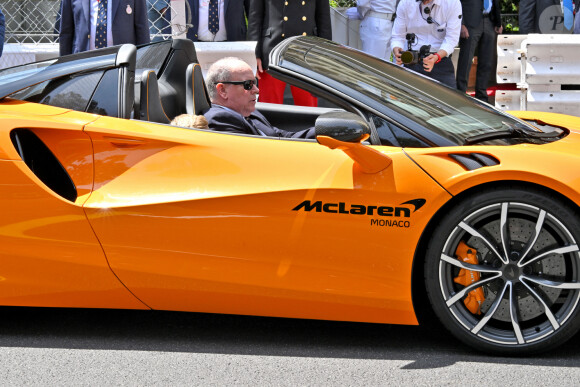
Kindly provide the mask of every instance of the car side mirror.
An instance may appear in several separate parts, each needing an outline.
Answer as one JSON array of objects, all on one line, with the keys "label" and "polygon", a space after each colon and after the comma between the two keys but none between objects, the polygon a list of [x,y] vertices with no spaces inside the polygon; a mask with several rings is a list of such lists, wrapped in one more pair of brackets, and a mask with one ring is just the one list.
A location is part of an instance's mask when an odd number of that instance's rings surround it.
[{"label": "car side mirror", "polygon": [[392,161],[390,157],[374,148],[361,143],[370,136],[370,129],[367,123],[362,118],[355,114],[347,112],[329,112],[318,117],[315,124],[315,129],[316,139],[318,143],[332,149],[337,149],[341,150],[352,159],[355,164],[365,173],[377,173],[383,171],[391,165]]},{"label": "car side mirror", "polygon": [[315,132],[316,136],[326,136],[344,142],[359,142],[363,141],[370,136],[371,131],[366,121],[359,116],[353,113],[344,111],[333,111],[320,115],[315,122]]}]

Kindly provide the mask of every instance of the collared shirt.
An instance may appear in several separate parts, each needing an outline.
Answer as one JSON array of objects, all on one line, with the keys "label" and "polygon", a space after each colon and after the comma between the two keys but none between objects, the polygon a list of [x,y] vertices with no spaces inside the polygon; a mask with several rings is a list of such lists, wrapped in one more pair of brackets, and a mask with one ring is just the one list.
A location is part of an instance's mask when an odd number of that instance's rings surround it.
[{"label": "collared shirt", "polygon": [[[96,28],[98,13],[98,8],[99,0],[90,0],[90,35],[89,50],[95,50],[95,44]],[[107,47],[114,45],[112,33],[111,4],[113,0],[108,0],[107,5]],[[119,13],[126,10],[117,10]]]},{"label": "collared shirt", "polygon": [[[408,47],[406,37],[406,33],[415,33],[418,41],[412,47],[413,50],[418,50],[424,45],[431,45],[431,52],[436,52],[441,49],[447,52],[448,57],[452,53],[459,41],[462,18],[462,10],[460,0],[434,0],[424,6],[421,1],[411,0],[401,0],[397,9],[397,16],[394,23],[391,44],[391,48],[399,47],[406,51]],[[424,7],[428,7],[432,10],[428,15],[423,11]],[[430,16],[436,23],[429,24],[426,20]]]},{"label": "collared shirt", "polygon": [[[215,35],[209,31],[208,26],[208,20],[209,0],[199,0],[199,12],[198,31],[197,36],[199,41],[223,41],[227,40],[227,36],[225,23],[225,19],[224,6],[225,0],[218,0],[219,26],[219,30]],[[242,1],[240,0],[230,0],[233,1]]]}]

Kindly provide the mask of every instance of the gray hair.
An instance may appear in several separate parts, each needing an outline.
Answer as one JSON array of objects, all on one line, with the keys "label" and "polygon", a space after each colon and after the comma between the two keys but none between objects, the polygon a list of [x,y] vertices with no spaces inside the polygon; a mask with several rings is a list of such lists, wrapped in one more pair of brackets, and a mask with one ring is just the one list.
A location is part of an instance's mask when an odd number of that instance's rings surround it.
[{"label": "gray hair", "polygon": [[207,74],[205,78],[206,84],[208,91],[209,97],[211,101],[215,101],[218,95],[217,92],[216,83],[226,81],[230,81],[232,69],[238,66],[242,63],[247,65],[247,63],[240,59],[236,57],[227,57],[219,60],[213,63],[208,70]]}]

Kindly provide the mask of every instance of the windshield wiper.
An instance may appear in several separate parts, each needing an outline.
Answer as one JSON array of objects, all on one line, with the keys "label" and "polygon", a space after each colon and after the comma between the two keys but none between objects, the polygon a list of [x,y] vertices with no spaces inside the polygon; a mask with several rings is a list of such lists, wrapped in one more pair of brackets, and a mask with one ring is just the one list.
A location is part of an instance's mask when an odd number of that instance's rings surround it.
[{"label": "windshield wiper", "polygon": [[535,132],[524,130],[519,128],[515,128],[511,127],[511,128],[504,130],[489,132],[469,137],[464,140],[464,145],[471,145],[473,144],[491,140],[505,138],[528,138],[532,139],[549,141],[559,136],[563,133],[557,131],[545,133],[543,132]]}]

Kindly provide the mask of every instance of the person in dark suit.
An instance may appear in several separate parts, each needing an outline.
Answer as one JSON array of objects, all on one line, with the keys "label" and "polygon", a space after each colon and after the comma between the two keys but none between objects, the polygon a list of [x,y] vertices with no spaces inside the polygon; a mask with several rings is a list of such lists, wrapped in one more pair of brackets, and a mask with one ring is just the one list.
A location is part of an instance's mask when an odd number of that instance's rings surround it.
[{"label": "person in dark suit", "polygon": [[5,32],[5,18],[3,14],[1,8],[0,10],[0,58],[2,55],[4,42]]},{"label": "person in dark suit", "polygon": [[264,116],[255,109],[257,95],[259,90],[255,83],[253,70],[247,63],[238,58],[230,57],[218,60],[208,68],[206,83],[212,106],[204,115],[208,122],[210,129],[224,132],[265,136],[300,138],[315,138],[314,128],[293,132],[286,131],[272,126]]},{"label": "person in dark suit", "polygon": [[[257,76],[260,80],[260,102],[282,103],[284,91],[286,84],[272,77],[267,73],[269,53],[276,45],[286,38],[299,35],[312,35],[332,40],[329,0],[252,0],[250,5],[248,40],[257,41],[256,49],[257,65],[258,71]],[[317,99],[306,91],[293,87],[292,92],[295,105],[317,106]]]},{"label": "person in dark suit", "polygon": [[[192,13],[191,26],[187,32],[187,37],[193,41],[245,41],[247,33],[246,18],[249,13],[250,0],[188,0]],[[209,14],[210,1],[217,1],[219,26],[217,32],[211,32],[209,26]]]},{"label": "person in dark suit", "polygon": [[[553,21],[555,17],[562,17],[560,0],[520,0],[519,5],[519,16],[518,14],[519,30],[519,34],[542,33],[555,33],[553,29],[557,26]],[[542,17],[542,13],[552,6],[558,6],[553,8],[544,15]]]},{"label": "person in dark suit", "polygon": [[[60,55],[66,55],[98,48],[101,48],[99,42],[95,43],[99,4],[102,0],[61,0],[61,17],[59,33],[60,43]],[[103,27],[107,30],[105,46],[109,46],[129,43],[138,45],[150,42],[150,37],[147,14],[147,7],[146,0],[107,0],[107,20],[112,20],[112,23],[108,23]]]},{"label": "person in dark suit", "polygon": [[475,91],[475,97],[483,101],[488,102],[487,90],[488,82],[492,71],[492,67],[495,61],[497,42],[497,35],[502,33],[503,29],[501,22],[500,7],[499,0],[461,0],[463,16],[459,44],[460,51],[458,61],[456,78],[458,90],[465,92],[467,90],[469,75],[474,54],[477,47],[478,56]]}]

